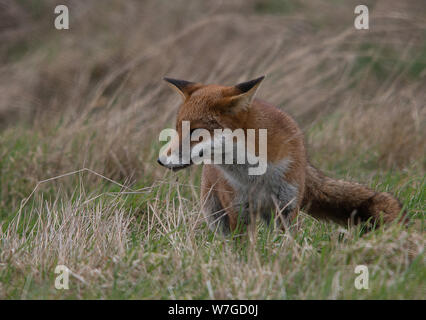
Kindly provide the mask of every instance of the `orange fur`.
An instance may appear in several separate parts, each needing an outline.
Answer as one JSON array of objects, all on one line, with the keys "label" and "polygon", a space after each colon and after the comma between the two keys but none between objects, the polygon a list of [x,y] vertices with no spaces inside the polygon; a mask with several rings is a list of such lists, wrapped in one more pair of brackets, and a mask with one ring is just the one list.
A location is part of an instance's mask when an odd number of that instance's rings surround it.
[{"label": "orange fur", "polygon": [[[249,223],[252,214],[259,213],[268,220],[269,215],[266,211],[273,209],[283,216],[280,222],[290,221],[296,216],[301,208],[316,217],[329,219],[344,224],[351,222],[356,223],[370,219],[378,223],[382,217],[385,223],[396,219],[401,211],[401,204],[388,193],[378,193],[360,184],[328,178],[308,163],[302,132],[296,123],[289,115],[266,102],[254,98],[257,89],[264,77],[234,86],[205,85],[172,79],[166,79],[181,95],[184,100],[178,112],[176,124],[178,135],[176,139],[164,153],[169,155],[173,148],[178,148],[182,137],[181,121],[190,121],[192,129],[203,128],[212,133],[214,129],[228,128],[233,130],[238,129],[267,129],[267,152],[268,168],[274,169],[264,178],[249,178],[233,175],[233,168],[225,166],[239,166],[235,164],[218,166],[214,164],[204,165],[202,174],[201,191],[204,212],[209,220],[210,226],[225,233],[231,232],[236,228],[238,219],[242,217],[243,222]],[[264,194],[270,192],[271,199],[265,198]],[[242,211],[250,212],[242,215]]]}]

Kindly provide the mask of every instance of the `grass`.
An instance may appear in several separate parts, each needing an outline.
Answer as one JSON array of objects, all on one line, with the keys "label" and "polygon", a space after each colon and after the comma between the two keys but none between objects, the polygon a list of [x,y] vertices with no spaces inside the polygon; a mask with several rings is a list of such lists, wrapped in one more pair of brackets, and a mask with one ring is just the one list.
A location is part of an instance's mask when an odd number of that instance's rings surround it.
[{"label": "grass", "polygon": [[[374,176],[369,184],[379,190],[393,191],[398,195],[413,220],[409,228],[393,225],[365,234],[358,227],[346,229],[330,223],[317,221],[303,213],[299,218],[300,227],[285,233],[270,229],[259,223],[256,229],[224,239],[209,230],[199,212],[199,197],[195,189],[199,184],[199,168],[193,168],[190,175],[186,172],[164,177],[163,182],[138,181],[132,187],[134,193],[98,177],[97,187],[86,190],[88,172],[52,181],[57,187],[36,192],[19,214],[9,223],[2,224],[0,281],[2,297],[13,299],[172,299],[177,298],[194,299],[421,299],[424,294],[424,214],[426,199],[426,182],[424,177],[406,179],[412,175],[397,172]],[[62,291],[54,289],[55,267],[62,263],[72,270],[69,290]],[[357,290],[354,286],[355,275],[354,270],[357,265],[368,265],[370,277],[370,290]],[[16,143],[17,152],[24,147]]]},{"label": "grass", "polygon": [[295,10],[300,9],[301,4],[297,1],[279,0],[258,0],[255,4],[255,10],[260,13],[263,14],[290,14],[295,11]]},{"label": "grass", "polygon": [[[394,14],[392,5],[383,6],[382,1],[371,1],[370,17],[375,23],[369,32],[360,34],[353,30],[353,6],[335,1],[230,1],[225,7],[208,2],[176,0],[173,4],[159,1],[93,2],[70,7],[73,17],[70,32],[60,34],[40,18],[52,12],[53,1],[46,0],[30,9],[21,1],[11,2],[4,13],[14,27],[12,36],[0,34],[5,44],[1,51],[0,93],[0,299],[424,299],[426,274],[425,262],[426,158],[425,105],[424,20],[416,18],[417,7],[398,8],[405,14]],[[176,173],[167,172],[155,163],[159,149],[158,134],[166,126],[173,126],[178,100],[160,80],[165,75],[196,81],[228,84],[249,79],[264,73],[268,74],[258,95],[293,115],[304,131],[308,152],[313,164],[332,176],[361,182],[377,190],[390,192],[399,198],[410,218],[409,226],[390,225],[365,233],[362,226],[348,228],[316,219],[302,213],[286,233],[282,233],[259,222],[253,227],[224,239],[208,229],[200,210],[200,166]],[[69,290],[55,290],[55,267],[62,264],[71,270]],[[369,272],[369,290],[359,290],[354,287],[356,265],[367,265]]]}]

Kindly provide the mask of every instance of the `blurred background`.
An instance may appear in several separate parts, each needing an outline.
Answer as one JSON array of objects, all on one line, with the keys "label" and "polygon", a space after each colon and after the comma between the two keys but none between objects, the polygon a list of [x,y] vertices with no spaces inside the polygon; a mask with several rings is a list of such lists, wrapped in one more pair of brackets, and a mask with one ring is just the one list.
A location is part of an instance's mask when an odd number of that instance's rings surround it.
[{"label": "blurred background", "polygon": [[339,176],[357,176],[366,181],[382,170],[393,170],[410,176],[423,175],[425,167],[426,35],[426,2],[422,0],[390,0],[364,1],[370,12],[370,30],[354,29],[354,8],[360,1],[252,0],[212,1],[183,0],[125,0],[60,1],[69,7],[70,30],[55,30],[54,25],[56,0],[1,0],[0,5],[0,144],[1,202],[12,208],[42,179],[85,167],[90,168],[113,179],[130,182],[149,177],[147,181],[164,175],[164,170],[156,165],[155,159],[159,149],[158,134],[164,127],[172,127],[180,98],[161,81],[166,76],[193,81],[230,85],[266,74],[258,97],[273,103],[293,116],[305,132],[310,156],[314,164]]},{"label": "blurred background", "polygon": [[[246,299],[422,299],[424,295],[424,224],[426,197],[426,0],[341,1],[337,0],[142,0],[0,0],[0,298],[24,299],[63,298]],[[316,220],[302,213],[297,218],[303,232],[270,233],[259,225],[259,242],[225,241],[208,231],[200,213],[199,184],[201,166],[173,174],[157,164],[160,130],[173,126],[180,97],[163,82],[164,76],[206,83],[231,85],[267,74],[258,93],[259,98],[266,100],[292,115],[303,129],[311,163],[331,176],[361,182],[377,190],[390,192],[400,199],[413,221],[410,227],[400,230],[398,225],[361,236],[361,229],[341,227]],[[371,290],[356,290],[353,269],[360,263],[370,265]],[[64,264],[73,271],[69,291],[54,289],[56,264]],[[69,7],[70,30],[56,30],[54,9],[60,3]],[[369,30],[356,30],[354,9],[360,3],[369,7]],[[94,170],[67,174],[83,168]]]}]

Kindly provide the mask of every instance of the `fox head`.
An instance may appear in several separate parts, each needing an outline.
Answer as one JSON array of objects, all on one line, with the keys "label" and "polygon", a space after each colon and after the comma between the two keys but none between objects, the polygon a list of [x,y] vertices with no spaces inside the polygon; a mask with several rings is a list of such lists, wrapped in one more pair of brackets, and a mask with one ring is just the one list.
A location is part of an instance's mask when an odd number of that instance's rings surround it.
[{"label": "fox head", "polygon": [[[203,149],[199,146],[207,144],[222,143],[213,139],[214,129],[227,129],[234,130],[244,128],[244,121],[257,90],[264,77],[263,76],[256,79],[238,84],[234,86],[206,85],[198,83],[168,78],[163,79],[182,97],[182,102],[179,108],[176,121],[176,134],[172,137],[170,141],[161,151],[158,160],[159,164],[175,171],[182,169],[189,166],[194,163],[192,159],[195,151],[199,157],[203,156]],[[198,136],[196,139],[190,139],[200,131],[210,134]]]}]

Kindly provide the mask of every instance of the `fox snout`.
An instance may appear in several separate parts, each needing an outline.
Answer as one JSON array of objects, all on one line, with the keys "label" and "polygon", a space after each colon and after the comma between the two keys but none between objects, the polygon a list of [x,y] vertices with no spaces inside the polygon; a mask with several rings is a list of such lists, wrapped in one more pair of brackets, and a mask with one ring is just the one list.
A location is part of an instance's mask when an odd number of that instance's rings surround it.
[{"label": "fox snout", "polygon": [[157,159],[157,163],[164,167],[165,167],[173,171],[178,171],[185,168],[190,166],[191,164],[192,163],[187,164],[177,163],[172,162],[167,156],[162,155]]},{"label": "fox snout", "polygon": [[180,151],[182,148],[179,136],[178,134],[175,134],[169,143],[160,150],[159,158],[157,160],[158,164],[171,170],[176,171],[187,167],[193,163],[189,160],[189,156],[184,152]]},{"label": "fox snout", "polygon": [[168,148],[165,149],[159,156],[157,160],[158,164],[171,170],[176,171],[180,170],[189,166],[193,163],[192,161],[186,153],[183,155],[180,151],[180,145],[176,141],[172,141]]}]

